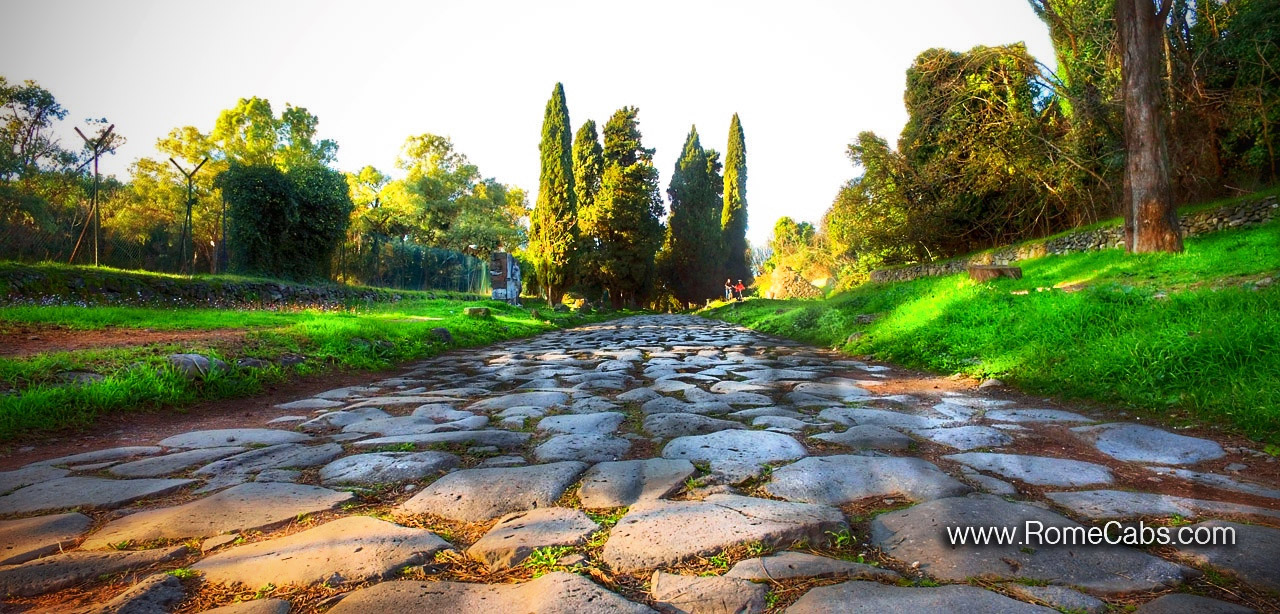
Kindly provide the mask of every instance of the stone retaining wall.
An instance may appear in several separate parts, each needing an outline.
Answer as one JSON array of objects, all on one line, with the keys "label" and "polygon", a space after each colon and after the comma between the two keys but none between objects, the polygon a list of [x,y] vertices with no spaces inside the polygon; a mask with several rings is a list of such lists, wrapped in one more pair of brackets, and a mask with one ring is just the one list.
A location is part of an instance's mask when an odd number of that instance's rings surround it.
[{"label": "stone retaining wall", "polygon": [[[1118,225],[1072,233],[1051,239],[998,248],[969,256],[943,261],[872,271],[869,279],[874,282],[905,281],[930,276],[941,276],[964,272],[968,265],[1007,264],[1038,257],[1112,248],[1123,246],[1122,227]],[[1266,223],[1280,214],[1280,203],[1275,195],[1241,202],[1209,210],[1196,212],[1179,219],[1183,237],[1196,236],[1225,229]]]}]

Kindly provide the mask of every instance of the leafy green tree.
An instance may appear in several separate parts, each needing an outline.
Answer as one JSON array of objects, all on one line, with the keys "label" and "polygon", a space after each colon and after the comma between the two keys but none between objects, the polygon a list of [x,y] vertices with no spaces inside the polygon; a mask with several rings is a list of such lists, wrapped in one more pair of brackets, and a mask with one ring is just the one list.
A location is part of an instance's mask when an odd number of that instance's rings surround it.
[{"label": "leafy green tree", "polygon": [[65,119],[68,112],[50,92],[32,81],[12,85],[0,75],[0,223],[9,226],[19,225],[34,228],[50,228],[75,205],[81,188],[73,173],[78,160],[75,152],[63,148],[53,131],[55,123]]},{"label": "leafy green tree", "polygon": [[233,164],[218,176],[216,184],[228,202],[228,237],[234,247],[231,251],[231,267],[233,271],[252,275],[294,277],[293,264],[285,259],[292,253],[283,246],[292,239],[291,233],[301,214],[291,183],[283,172],[274,166]]},{"label": "leafy green tree", "polygon": [[569,115],[562,85],[557,82],[545,111],[540,148],[541,164],[539,191],[530,224],[530,255],[534,259],[535,273],[549,303],[555,305],[561,302],[565,290],[574,280],[576,271],[575,253],[578,246],[576,199],[573,174],[572,143]]},{"label": "leafy green tree", "polygon": [[747,286],[753,283],[752,272],[748,262],[750,249],[747,243],[746,234],[748,226],[746,188],[747,174],[745,136],[738,116],[735,112],[730,124],[723,185],[723,208],[721,214],[721,223],[724,239],[726,258],[726,275],[735,280],[741,279]]},{"label": "leafy green tree", "polygon": [[722,205],[718,193],[722,185],[717,179],[718,154],[710,157],[700,144],[695,126],[689,133],[680,158],[677,163],[668,189],[671,211],[669,231],[667,236],[665,269],[668,286],[675,298],[688,306],[721,295],[723,291],[723,257],[722,234],[719,215]]},{"label": "leafy green tree", "polygon": [[350,223],[350,217],[354,207],[349,194],[346,177],[340,172],[319,164],[291,168],[286,175],[291,185],[293,196],[298,204],[300,216],[290,229],[289,240],[284,245],[297,279],[328,279],[332,276],[330,268],[334,252],[341,242]]},{"label": "leafy green tree", "polygon": [[663,240],[662,216],[663,208],[658,188],[659,174],[653,163],[654,150],[643,147],[636,107],[624,107],[613,114],[605,125],[603,154],[604,170],[587,233],[592,243],[591,259],[587,265],[608,291],[611,303],[616,308],[647,303],[654,289],[655,275],[655,256]]},{"label": "leafy green tree", "polygon": [[578,252],[579,266],[579,288],[592,296],[599,296],[605,286],[598,267],[600,238],[600,209],[597,203],[604,169],[604,156],[594,120],[586,120],[574,136],[573,159],[574,187],[576,195],[579,242]]}]

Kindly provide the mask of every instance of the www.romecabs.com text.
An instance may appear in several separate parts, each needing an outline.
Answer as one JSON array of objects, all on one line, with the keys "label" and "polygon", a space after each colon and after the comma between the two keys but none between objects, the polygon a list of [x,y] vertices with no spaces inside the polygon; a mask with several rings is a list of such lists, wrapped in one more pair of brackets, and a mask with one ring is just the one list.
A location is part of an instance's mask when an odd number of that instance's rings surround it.
[{"label": "www.romecabs.com text", "polygon": [[1021,526],[949,526],[945,528],[950,545],[1001,545],[1034,546],[1078,545],[1085,546],[1112,545],[1233,545],[1237,542],[1234,528],[1227,526],[1149,526],[1141,522],[1126,525],[1114,520],[1101,526],[1052,526],[1030,519]]}]

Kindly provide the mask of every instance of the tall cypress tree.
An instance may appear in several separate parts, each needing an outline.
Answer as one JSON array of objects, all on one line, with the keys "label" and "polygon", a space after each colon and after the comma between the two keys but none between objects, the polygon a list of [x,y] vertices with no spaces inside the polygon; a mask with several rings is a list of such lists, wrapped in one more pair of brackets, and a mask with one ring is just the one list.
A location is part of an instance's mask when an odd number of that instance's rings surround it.
[{"label": "tall cypress tree", "polygon": [[578,215],[579,246],[578,251],[579,287],[593,297],[598,297],[604,285],[599,273],[600,209],[597,204],[597,195],[600,189],[604,163],[603,149],[600,144],[595,122],[588,119],[575,134],[573,148],[573,173]]},{"label": "tall cypress tree", "polygon": [[659,173],[652,162],[654,151],[643,147],[637,119],[638,108],[624,107],[613,114],[604,127],[604,170],[596,203],[597,212],[594,226],[596,251],[592,266],[609,292],[614,307],[632,306],[646,302],[654,284],[655,270],[655,255],[662,242],[663,232],[660,220],[663,210],[658,190]]},{"label": "tall cypress tree", "polygon": [[569,116],[562,84],[557,83],[546,106],[540,146],[541,164],[539,191],[530,222],[530,256],[534,263],[537,279],[550,305],[559,305],[564,292],[575,276],[577,240],[577,217],[572,158],[572,147]]},{"label": "tall cypress tree", "polygon": [[748,224],[747,213],[746,185],[747,175],[745,139],[739,116],[735,112],[731,121],[723,182],[723,208],[721,214],[721,222],[726,253],[726,275],[735,280],[741,279],[747,286],[753,283],[752,274],[749,264],[749,249],[746,238]]},{"label": "tall cypress tree", "polygon": [[723,251],[721,227],[717,215],[720,205],[713,179],[718,163],[718,154],[710,162],[706,151],[701,147],[695,126],[688,135],[681,157],[677,163],[668,192],[671,208],[671,216],[667,244],[667,265],[670,277],[667,281],[674,296],[688,306],[722,294]]}]

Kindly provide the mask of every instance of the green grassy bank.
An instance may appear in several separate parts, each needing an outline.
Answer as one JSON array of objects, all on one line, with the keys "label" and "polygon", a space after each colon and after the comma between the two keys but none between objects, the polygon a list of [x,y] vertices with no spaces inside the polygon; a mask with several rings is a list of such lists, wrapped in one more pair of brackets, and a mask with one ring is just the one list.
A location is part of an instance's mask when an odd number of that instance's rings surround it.
[{"label": "green grassy bank", "polygon": [[[1189,239],[1183,254],[1127,255],[1116,249],[1020,261],[1024,278],[976,284],[963,275],[917,279],[909,282],[864,285],[824,300],[755,300],[711,308],[703,314],[767,332],[936,372],[995,377],[1032,392],[1113,403],[1165,416],[1175,422],[1202,421],[1232,426],[1253,438],[1280,445],[1280,221],[1265,225]],[[870,323],[859,323],[858,315],[874,316]]]}]

